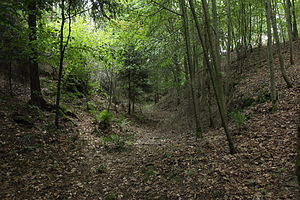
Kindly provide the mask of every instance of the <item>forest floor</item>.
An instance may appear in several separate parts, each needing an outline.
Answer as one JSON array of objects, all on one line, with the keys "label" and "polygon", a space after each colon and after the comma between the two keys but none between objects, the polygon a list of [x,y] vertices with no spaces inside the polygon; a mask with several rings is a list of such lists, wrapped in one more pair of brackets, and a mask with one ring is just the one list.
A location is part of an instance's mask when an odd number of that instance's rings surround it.
[{"label": "forest floor", "polygon": [[[277,110],[273,111],[269,101],[254,104],[241,110],[249,117],[245,126],[240,131],[233,123],[229,126],[236,133],[233,137],[238,153],[230,155],[223,130],[221,128],[209,129],[204,133],[204,138],[197,140],[192,134],[176,134],[162,130],[163,121],[170,117],[173,113],[165,110],[151,109],[144,110],[139,116],[120,121],[112,130],[116,133],[112,136],[106,135],[99,136],[92,133],[94,129],[93,118],[83,109],[85,105],[78,104],[77,117],[67,120],[62,124],[63,128],[57,132],[49,121],[53,119],[53,113],[26,104],[26,96],[9,97],[0,89],[0,199],[145,199],[197,199],[201,200],[216,199],[239,199],[243,200],[264,199],[300,199],[294,170],[297,135],[297,114],[300,108],[300,51],[295,55],[297,65],[288,67],[288,72],[294,83],[294,88],[287,89],[283,81],[278,81],[279,97]],[[244,73],[244,77],[237,86],[236,99],[246,96],[255,96],[258,90],[268,85],[268,70],[262,57],[253,54],[254,58],[249,58],[249,67],[253,63],[258,63],[262,66]],[[70,121],[74,121],[75,125],[71,125]],[[280,75],[277,71],[278,80]]]}]

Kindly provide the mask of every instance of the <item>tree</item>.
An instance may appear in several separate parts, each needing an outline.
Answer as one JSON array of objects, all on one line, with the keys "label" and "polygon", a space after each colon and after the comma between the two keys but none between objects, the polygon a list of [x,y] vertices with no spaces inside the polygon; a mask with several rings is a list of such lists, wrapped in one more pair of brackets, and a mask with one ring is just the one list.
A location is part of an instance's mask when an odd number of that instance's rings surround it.
[{"label": "tree", "polygon": [[296,164],[296,174],[298,179],[298,183],[300,187],[300,113],[299,111],[298,118],[298,125],[297,140],[298,140],[297,145],[297,149]]},{"label": "tree", "polygon": [[[287,75],[286,70],[284,64],[284,59],[283,59],[281,47],[279,37],[277,25],[276,18],[273,13],[273,10],[270,2],[267,3],[269,3],[271,18],[273,30],[274,37],[276,42],[277,49],[277,53],[279,58],[280,64],[280,69],[282,76],[284,79],[288,87],[291,88],[292,86],[292,84],[288,76]],[[275,7],[277,7],[277,3],[275,3]]]},{"label": "tree", "polygon": [[[16,18],[17,20],[17,12],[13,5],[8,1],[2,1],[4,2],[0,2],[0,33],[1,31],[2,35],[0,38],[0,47],[1,51],[0,55],[1,57],[1,61],[5,63],[5,66],[8,66],[8,71],[6,68],[8,78],[9,88],[9,92],[12,97],[13,95],[12,74],[12,63],[13,59],[17,57],[15,51],[15,46],[16,48],[18,42],[19,32],[16,25],[17,25]],[[15,34],[11,33],[15,32]]]},{"label": "tree", "polygon": [[[83,8],[84,4],[82,1],[73,1],[69,0],[68,3],[67,16],[66,18],[65,11],[65,0],[61,0],[60,6],[61,10],[61,16],[60,39],[60,44],[59,48],[60,56],[59,66],[58,81],[57,86],[56,107],[55,124],[58,129],[59,127],[59,109],[61,90],[61,83],[63,71],[63,67],[64,59],[66,48],[68,46],[71,35],[71,24],[72,20],[71,9],[75,10],[74,11],[74,15],[73,17],[77,15],[78,10]],[[100,0],[101,1],[92,1],[91,4],[92,2],[91,12],[94,18],[94,20],[104,17],[108,19],[110,19],[104,7],[107,5],[107,8],[109,12],[109,14],[113,14],[117,13],[115,11],[116,5],[115,1],[109,2],[104,1]],[[64,28],[67,18],[68,20],[68,35],[66,39],[66,41],[64,44]]]},{"label": "tree", "polygon": [[289,48],[290,52],[289,50],[290,56],[290,65],[294,65],[294,58],[293,53],[294,55],[293,41],[293,37],[292,32],[293,34],[292,27],[291,17],[290,10],[290,0],[285,0],[284,5],[285,11],[285,15],[288,32],[289,42]]},{"label": "tree", "polygon": [[270,88],[271,98],[273,105],[274,106],[275,106],[277,99],[276,94],[275,75],[274,67],[273,62],[273,55],[272,44],[273,46],[272,39],[271,20],[272,15],[271,12],[271,4],[269,0],[265,0],[266,16],[267,22],[268,40],[268,46],[267,44],[268,51],[267,49],[268,57],[268,63],[270,71]]},{"label": "tree", "polygon": [[[204,16],[204,23],[205,27],[204,38],[202,35],[200,24],[197,17],[193,0],[189,0],[190,7],[197,30],[199,40],[203,49],[204,56],[205,62],[208,67],[208,69],[212,83],[215,94],[216,99],[222,123],[227,139],[230,151],[231,154],[235,154],[236,150],[233,142],[231,133],[228,127],[227,108],[224,99],[224,92],[222,82],[222,78],[220,68],[218,61],[217,56],[221,56],[218,54],[220,53],[215,51],[212,35],[211,25],[208,7],[206,0],[202,0],[202,5]],[[211,62],[209,58],[213,61]]]},{"label": "tree", "polygon": [[36,0],[28,0],[26,3],[28,15],[27,22],[28,22],[29,34],[29,39],[30,53],[29,58],[30,80],[30,84],[31,94],[30,96],[31,98],[29,103],[40,107],[44,107],[46,106],[46,102],[43,97],[41,91],[40,81],[39,77],[38,58],[38,53],[35,45],[37,40],[37,13],[38,11],[37,4]]},{"label": "tree", "polygon": [[66,41],[64,45],[64,26],[66,22],[65,9],[65,0],[61,0],[61,5],[60,3],[61,11],[61,20],[60,39],[60,47],[59,45],[60,53],[59,71],[58,78],[57,88],[56,105],[56,109],[55,122],[56,128],[59,128],[59,107],[60,103],[61,87],[61,82],[63,69],[63,65],[65,52],[69,42],[71,34],[71,20],[72,22],[71,15],[71,4],[69,0],[68,4],[68,8],[67,13],[69,22],[68,27],[68,35]]},{"label": "tree", "polygon": [[225,94],[228,95],[229,89],[229,75],[231,63],[231,51],[232,33],[232,25],[231,8],[231,1],[229,0],[227,0],[227,5],[226,3],[227,11],[226,9],[227,13],[227,41],[226,58],[226,64],[227,62],[225,69],[225,78],[224,82],[225,86]]},{"label": "tree", "polygon": [[136,50],[134,46],[128,46],[125,54],[125,58],[124,65],[125,69],[121,70],[119,77],[124,83],[124,89],[127,90],[128,107],[127,112],[130,115],[134,113],[135,111],[135,106],[138,99],[141,94],[145,92],[149,92],[151,89],[149,84],[148,83],[148,78],[149,73],[148,72],[143,65],[143,57],[141,53],[137,50]]},{"label": "tree", "polygon": [[199,121],[199,117],[196,99],[195,97],[194,80],[194,76],[193,69],[192,64],[193,66],[191,47],[191,43],[189,29],[187,13],[186,9],[185,0],[180,0],[179,3],[180,3],[180,7],[182,14],[183,25],[184,31],[184,37],[186,52],[188,68],[189,76],[189,83],[192,108],[193,110],[195,123],[196,125],[196,136],[199,137],[197,138],[202,137],[202,129],[201,125]]},{"label": "tree", "polygon": [[292,0],[292,7],[293,23],[293,40],[299,39],[298,38],[298,30],[297,26],[296,13],[295,0]]}]

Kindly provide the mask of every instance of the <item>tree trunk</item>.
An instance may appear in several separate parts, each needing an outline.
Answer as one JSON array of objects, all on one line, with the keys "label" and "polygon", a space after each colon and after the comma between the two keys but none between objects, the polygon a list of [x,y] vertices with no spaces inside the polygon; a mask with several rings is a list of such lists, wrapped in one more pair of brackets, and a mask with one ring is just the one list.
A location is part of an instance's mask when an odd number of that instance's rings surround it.
[{"label": "tree trunk", "polygon": [[189,82],[191,98],[191,102],[193,107],[194,118],[196,127],[196,136],[197,138],[201,138],[202,136],[202,128],[199,122],[199,117],[197,111],[198,110],[196,104],[195,100],[194,87],[194,79],[192,66],[193,64],[192,57],[190,40],[189,29],[187,14],[186,9],[185,0],[179,0],[180,8],[182,13],[182,17],[184,29],[184,35],[186,51],[188,68],[189,74]]},{"label": "tree trunk", "polygon": [[[282,76],[284,79],[288,87],[291,88],[292,86],[292,84],[288,76],[287,75],[286,70],[284,64],[284,60],[282,54],[278,31],[277,25],[276,18],[273,14],[273,10],[269,1],[268,3],[270,8],[270,12],[272,21],[273,32],[276,43],[278,56],[279,57],[280,65],[280,69]],[[275,3],[275,7],[277,7],[277,3]]]},{"label": "tree trunk", "polygon": [[293,65],[294,65],[293,50],[293,43],[292,26],[291,20],[290,7],[290,2],[289,0],[285,0],[284,6],[285,8],[285,13],[287,24],[288,33],[289,41],[290,58],[290,64]]},{"label": "tree trunk", "polygon": [[180,78],[180,66],[178,60],[178,56],[175,52],[175,55],[173,57],[173,63],[175,68],[176,69],[172,70],[174,78],[176,93],[176,100],[178,106],[180,103],[180,81],[181,83]]},{"label": "tree trunk", "polygon": [[299,186],[300,186],[300,113],[299,111],[298,118],[298,125],[297,140],[297,148],[296,163],[296,173]]},{"label": "tree trunk", "polygon": [[[280,32],[283,44],[287,43],[286,42],[285,33],[284,25],[283,27],[282,23],[279,23],[280,29],[279,33]],[[279,19],[282,19],[284,16],[283,17],[277,5],[277,3],[275,0],[275,7],[277,15]]]},{"label": "tree trunk", "polygon": [[128,115],[131,115],[132,111],[131,113],[131,105],[132,93],[131,88],[132,90],[131,85],[131,70],[129,66],[128,73]]},{"label": "tree trunk", "polygon": [[249,33],[248,38],[249,36],[248,40],[248,44],[250,47],[250,52],[251,52],[253,51],[252,46],[252,5],[250,2],[249,7],[249,28],[248,35]]},{"label": "tree trunk", "polygon": [[9,88],[10,96],[13,96],[13,92],[12,79],[12,56],[10,56],[9,67],[9,76],[8,74],[9,80]]},{"label": "tree trunk", "polygon": [[[209,120],[209,127],[214,128],[215,126],[214,119],[213,121],[212,107],[212,103],[211,86],[211,80],[208,78],[210,77],[204,76],[206,85],[207,86],[206,101],[207,106],[208,110]],[[203,67],[205,70],[206,74],[209,74],[209,70],[208,67],[209,67],[206,62],[206,59],[203,59]]]},{"label": "tree trunk", "polygon": [[231,8],[231,0],[227,0],[227,35],[228,33],[227,41],[226,60],[227,64],[225,70],[225,76],[224,81],[225,87],[225,94],[227,97],[229,93],[229,89],[230,81],[231,81],[229,76],[231,63],[231,49],[232,31],[232,25]]},{"label": "tree trunk", "polygon": [[[226,105],[224,101],[224,92],[221,79],[220,72],[220,67],[216,58],[217,53],[213,47],[214,43],[211,37],[212,33],[210,25],[208,8],[206,0],[202,0],[202,4],[204,13],[205,24],[206,34],[208,41],[204,39],[201,32],[201,28],[196,14],[193,0],[189,0],[190,7],[195,23],[197,29],[198,37],[203,48],[204,56],[205,61],[208,66],[209,73],[213,84],[213,88],[215,93],[218,107],[222,123],[227,139],[231,155],[236,153],[230,130],[229,132],[227,117],[227,110]],[[213,66],[210,64],[209,55],[209,51],[212,58]]]},{"label": "tree trunk", "polygon": [[258,46],[260,50],[262,46],[262,41],[263,27],[263,14],[260,15],[261,19],[260,22],[259,37],[259,41]]},{"label": "tree trunk", "polygon": [[107,76],[110,82],[109,91],[109,100],[107,109],[109,113],[111,108],[112,103],[114,90],[113,77],[113,69],[110,69],[110,73],[108,72],[108,68],[106,72],[107,74]]},{"label": "tree trunk", "polygon": [[59,128],[59,107],[60,103],[61,87],[61,83],[63,68],[64,56],[66,48],[70,39],[71,33],[71,6],[69,1],[68,15],[69,21],[69,25],[68,27],[69,31],[66,43],[64,44],[63,45],[64,33],[64,26],[66,21],[65,12],[65,0],[61,0],[61,14],[62,20],[61,24],[60,37],[60,57],[59,70],[57,87],[56,106],[55,124],[57,129]]},{"label": "tree trunk", "polygon": [[135,112],[135,94],[133,94],[132,97],[132,114],[136,113]]},{"label": "tree trunk", "polygon": [[266,15],[267,23],[268,41],[268,46],[267,44],[268,52],[268,63],[270,70],[270,90],[273,106],[275,106],[276,102],[276,95],[275,74],[273,62],[273,55],[272,44],[273,46],[272,39],[271,20],[271,5],[269,0],[265,0]]},{"label": "tree trunk", "polygon": [[35,47],[35,45],[37,38],[37,7],[36,2],[35,0],[31,0],[28,4],[28,10],[29,8],[28,17],[28,26],[30,31],[29,36],[29,43],[31,52],[29,58],[30,81],[31,97],[29,103],[40,107],[45,107],[46,103],[46,102],[43,97],[41,91],[39,75],[38,62],[38,53]]},{"label": "tree trunk", "polygon": [[298,39],[298,31],[296,17],[297,19],[296,15],[295,0],[292,0],[292,7],[293,23],[293,39],[294,41]]}]

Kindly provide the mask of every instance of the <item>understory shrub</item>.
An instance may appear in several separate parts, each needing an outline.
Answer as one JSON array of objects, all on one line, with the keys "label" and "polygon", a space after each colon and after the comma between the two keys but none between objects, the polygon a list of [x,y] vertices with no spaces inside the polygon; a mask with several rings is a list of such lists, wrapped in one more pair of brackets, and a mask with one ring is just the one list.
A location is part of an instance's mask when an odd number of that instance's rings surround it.
[{"label": "understory shrub", "polygon": [[77,96],[79,97],[83,97],[90,94],[90,90],[91,91],[93,86],[92,85],[90,81],[90,73],[87,67],[83,66],[73,66],[71,65],[66,68],[62,83],[63,83],[63,88],[67,91],[73,93]]},{"label": "understory shrub", "polygon": [[116,134],[112,134],[106,137],[103,137],[103,140],[107,148],[110,147],[111,150],[115,150],[120,151],[124,149],[125,149],[126,139],[123,137]]},{"label": "understory shrub", "polygon": [[134,136],[133,134],[129,134],[121,135],[114,133],[110,133],[112,134],[102,137],[102,140],[104,143],[105,148],[109,151],[117,151],[119,152],[127,150],[127,148],[133,144],[135,140]]},{"label": "understory shrub", "polygon": [[229,113],[229,117],[237,124],[239,129],[243,128],[245,126],[247,119],[246,115],[245,115],[237,110],[235,110]]},{"label": "understory shrub", "polygon": [[111,125],[113,117],[112,113],[109,112],[105,109],[103,110],[99,113],[98,113],[95,115],[95,119],[98,124],[100,129],[105,130],[111,127]]}]

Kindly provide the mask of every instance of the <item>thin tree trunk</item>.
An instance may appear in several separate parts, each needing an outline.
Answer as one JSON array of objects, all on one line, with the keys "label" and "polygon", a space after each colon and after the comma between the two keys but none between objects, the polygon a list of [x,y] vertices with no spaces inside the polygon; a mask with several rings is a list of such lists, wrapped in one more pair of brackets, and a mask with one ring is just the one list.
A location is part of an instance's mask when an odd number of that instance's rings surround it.
[{"label": "thin tree trunk", "polygon": [[178,56],[175,52],[175,55],[173,57],[173,62],[175,69],[173,71],[174,81],[176,85],[175,87],[176,91],[176,101],[178,106],[180,103],[180,68],[178,60]]},{"label": "thin tree trunk", "polygon": [[[282,40],[282,41],[285,45],[286,42],[285,33],[284,25],[283,27],[282,23],[279,23],[280,28],[280,32]],[[276,12],[277,14],[279,19],[283,18],[285,16],[282,16],[280,11],[277,5],[277,3],[275,0],[275,6]]]},{"label": "thin tree trunk", "polygon": [[[209,127],[210,127],[214,128],[215,126],[212,113],[212,103],[211,86],[211,79],[210,81],[209,77],[205,77],[205,80],[207,87],[206,101],[208,110],[209,120]],[[205,70],[207,74],[209,74],[209,70],[208,67],[209,67],[206,62],[206,59],[203,59],[203,67]]]},{"label": "thin tree trunk", "polygon": [[261,14],[260,17],[261,17],[260,24],[259,39],[259,45],[258,43],[259,50],[262,46],[262,41],[263,27],[263,14]]},{"label": "thin tree trunk", "polygon": [[184,64],[183,62],[184,66],[185,78],[186,83],[187,82],[189,81],[189,75],[188,64],[187,57],[188,56],[184,55]]},{"label": "thin tree trunk", "polygon": [[[230,131],[229,131],[227,119],[227,110],[226,105],[224,102],[224,93],[223,89],[222,82],[219,78],[222,78],[217,74],[220,73],[218,64],[217,63],[215,48],[212,47],[214,43],[212,40],[211,35],[210,25],[209,18],[209,14],[206,0],[202,0],[202,4],[204,13],[205,25],[207,34],[205,35],[208,37],[208,41],[204,39],[202,35],[200,26],[195,10],[195,8],[193,0],[189,0],[190,7],[195,23],[197,29],[198,37],[203,48],[204,56],[205,61],[208,66],[209,73],[213,84],[213,88],[215,93],[218,107],[222,123],[227,139],[230,151],[231,154],[235,154],[236,152]],[[209,50],[210,50],[212,58],[213,63],[215,68],[213,70],[210,63],[209,58]]]},{"label": "thin tree trunk", "polygon": [[226,60],[227,64],[225,70],[225,76],[224,80],[225,88],[225,93],[228,97],[229,92],[229,88],[230,82],[231,81],[229,76],[231,63],[231,49],[232,31],[232,24],[231,7],[231,0],[227,0],[227,31],[228,35],[227,42],[227,51]]},{"label": "thin tree trunk", "polygon": [[[288,76],[287,75],[284,63],[284,60],[281,52],[282,52],[279,38],[277,25],[276,18],[273,14],[273,10],[269,1],[268,3],[270,8],[270,12],[272,21],[273,32],[276,43],[278,56],[279,57],[280,65],[280,69],[282,76],[284,79],[288,87],[291,88],[292,86],[292,84]],[[275,3],[275,8],[277,5],[277,3]]]},{"label": "thin tree trunk", "polygon": [[[215,35],[215,37],[213,38],[215,42],[214,48],[215,46],[215,51],[219,54],[220,52],[220,39],[218,18],[217,9],[216,0],[212,0],[212,7],[213,23],[213,27]],[[218,57],[218,61],[220,64],[221,60],[221,57],[219,56]]]},{"label": "thin tree trunk", "polygon": [[65,44],[63,44],[64,36],[64,26],[66,21],[65,12],[65,0],[61,0],[61,14],[62,20],[61,24],[60,37],[60,57],[59,70],[57,87],[56,106],[55,124],[57,129],[59,128],[59,107],[60,103],[61,87],[61,83],[63,68],[64,57],[65,51],[70,39],[71,33],[71,6],[69,1],[69,5],[68,12],[69,24],[68,28],[69,34],[68,32],[67,40]]},{"label": "thin tree trunk", "polygon": [[196,136],[197,138],[201,138],[202,136],[202,129],[200,124],[199,121],[197,110],[198,110],[196,104],[195,100],[194,87],[194,79],[192,66],[193,64],[191,52],[191,46],[190,41],[189,28],[187,14],[186,9],[185,0],[179,0],[180,8],[182,13],[182,17],[184,29],[184,33],[186,52],[188,65],[188,69],[190,77],[189,78],[190,83],[189,85],[190,87],[191,101],[193,108],[195,122],[196,128]]},{"label": "thin tree trunk", "polygon": [[298,31],[296,17],[297,19],[296,15],[295,0],[292,0],[292,7],[293,23],[293,39],[294,41],[298,39]]},{"label": "thin tree trunk", "polygon": [[9,69],[9,77],[8,75],[9,79],[9,88],[10,96],[13,96],[13,92],[12,79],[12,56],[10,56]]},{"label": "thin tree trunk", "polygon": [[[298,125],[297,140],[297,149],[296,153],[297,151],[296,160],[296,173],[299,186],[300,187],[300,113],[299,111],[298,118]],[[300,188],[299,189],[299,194],[300,192]]]},{"label": "thin tree trunk", "polygon": [[289,38],[289,42],[290,58],[290,64],[293,65],[294,65],[293,50],[293,43],[292,26],[291,20],[290,7],[290,2],[289,0],[285,0],[284,6],[285,8],[285,13],[287,24],[288,34]]},{"label": "thin tree trunk", "polygon": [[132,99],[132,113],[135,113],[135,94],[133,94]]},{"label": "thin tree trunk", "polygon": [[251,44],[252,38],[252,5],[250,2],[249,7],[249,29],[248,33],[249,31],[248,35],[249,33],[248,38],[249,36],[248,41],[248,45],[250,46],[250,50],[251,52],[253,51],[252,46],[252,42]]},{"label": "thin tree trunk", "polygon": [[276,92],[275,87],[276,89],[275,80],[275,74],[273,62],[273,55],[272,44],[273,46],[272,39],[271,20],[271,5],[269,0],[265,0],[266,15],[267,23],[268,41],[268,46],[267,44],[268,52],[268,63],[270,70],[270,89],[273,106],[275,106],[276,102]]},{"label": "thin tree trunk", "polygon": [[109,113],[110,112],[111,104],[112,106],[113,92],[113,85],[114,87],[113,82],[113,71],[114,70],[110,69],[110,75],[109,75],[107,70],[107,75],[109,79],[110,83],[109,94],[109,101],[107,109]]},{"label": "thin tree trunk", "polygon": [[132,93],[131,88],[132,90],[131,85],[131,70],[129,66],[128,73],[128,115],[131,115],[132,111],[131,113],[131,105]]}]

